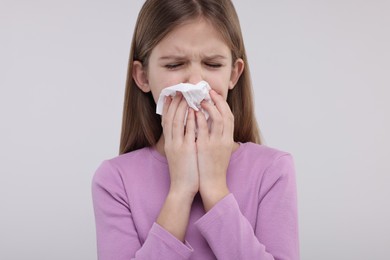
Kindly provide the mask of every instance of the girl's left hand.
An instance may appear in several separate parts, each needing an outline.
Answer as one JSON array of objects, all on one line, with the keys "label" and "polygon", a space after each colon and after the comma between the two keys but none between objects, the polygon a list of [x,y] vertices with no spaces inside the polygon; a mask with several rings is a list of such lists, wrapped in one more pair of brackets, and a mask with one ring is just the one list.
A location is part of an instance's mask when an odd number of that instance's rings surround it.
[{"label": "girl's left hand", "polygon": [[223,97],[213,90],[211,90],[210,95],[215,104],[215,106],[206,102],[201,102],[202,108],[209,113],[211,124],[210,129],[203,113],[199,111],[195,113],[198,126],[198,134],[196,144],[197,150],[199,177],[199,190],[206,211],[210,210],[214,205],[229,193],[226,180],[226,175],[234,145],[233,132],[234,134],[234,117],[229,106]]}]

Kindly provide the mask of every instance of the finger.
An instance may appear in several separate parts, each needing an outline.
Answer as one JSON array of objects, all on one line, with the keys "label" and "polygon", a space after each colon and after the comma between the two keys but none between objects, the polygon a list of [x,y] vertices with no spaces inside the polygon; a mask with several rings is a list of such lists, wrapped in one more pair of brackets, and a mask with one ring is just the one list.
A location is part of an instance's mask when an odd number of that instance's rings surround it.
[{"label": "finger", "polygon": [[183,98],[181,98],[180,102],[176,110],[172,123],[172,136],[175,142],[176,141],[180,142],[183,140],[184,134],[184,122],[187,109],[188,106],[186,100]]},{"label": "finger", "polygon": [[201,111],[198,111],[195,113],[196,117],[196,122],[198,127],[197,131],[197,142],[205,140],[205,141],[209,139],[209,131],[206,119],[204,115]]},{"label": "finger", "polygon": [[169,127],[169,122],[167,114],[172,101],[172,98],[169,96],[167,96],[164,101],[163,111],[161,120],[161,124],[163,129],[164,136],[166,140],[172,138],[170,138],[172,134],[171,131],[171,127]]},{"label": "finger", "polygon": [[224,99],[222,95],[218,94],[216,91],[212,90],[210,90],[210,96],[215,105],[217,109],[223,117],[226,116],[228,116],[231,111],[229,106],[225,99]]},{"label": "finger", "polygon": [[168,107],[167,105],[167,108],[166,113],[163,118],[163,128],[167,129],[166,130],[167,135],[164,137],[170,140],[171,139],[173,134],[172,129],[173,125],[172,127],[174,117],[179,104],[181,100],[181,94],[179,93],[172,97]]},{"label": "finger", "polygon": [[211,89],[210,94],[210,96],[213,101],[215,104],[215,106],[221,115],[223,120],[223,126],[224,124],[223,130],[223,134],[232,135],[233,135],[234,131],[234,116],[228,104],[224,98],[215,91]]},{"label": "finger", "polygon": [[219,136],[223,133],[224,123],[222,116],[216,107],[216,106],[207,102],[203,101],[201,104],[202,108],[208,113],[210,118],[208,119],[211,123],[210,136]]},{"label": "finger", "polygon": [[172,100],[172,97],[170,96],[166,96],[164,102],[163,111],[162,115],[165,115],[168,111],[169,106]]},{"label": "finger", "polygon": [[193,109],[191,108],[189,108],[186,122],[185,132],[185,138],[186,142],[191,143],[193,143],[195,140],[195,133],[196,129],[195,118],[195,113]]}]

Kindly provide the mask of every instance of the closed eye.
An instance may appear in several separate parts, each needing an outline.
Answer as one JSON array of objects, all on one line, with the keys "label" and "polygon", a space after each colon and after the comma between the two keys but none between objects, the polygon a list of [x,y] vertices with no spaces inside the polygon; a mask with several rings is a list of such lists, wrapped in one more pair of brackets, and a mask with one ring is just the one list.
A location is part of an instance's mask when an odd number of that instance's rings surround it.
[{"label": "closed eye", "polygon": [[169,64],[165,65],[166,68],[170,70],[176,69],[177,68],[183,65],[185,63],[172,63],[174,64]]},{"label": "closed eye", "polygon": [[218,68],[222,67],[222,64],[216,63],[205,63],[206,66],[213,68]]}]

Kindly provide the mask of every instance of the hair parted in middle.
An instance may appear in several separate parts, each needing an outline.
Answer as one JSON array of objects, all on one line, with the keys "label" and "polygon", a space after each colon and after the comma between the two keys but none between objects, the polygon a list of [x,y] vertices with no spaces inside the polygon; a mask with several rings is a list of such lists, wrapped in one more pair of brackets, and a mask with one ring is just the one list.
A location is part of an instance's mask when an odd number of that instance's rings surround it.
[{"label": "hair parted in middle", "polygon": [[234,142],[248,142],[261,143],[259,131],[254,111],[253,96],[248,63],[238,17],[231,0],[146,0],[140,12],[136,24],[132,41],[128,66],[123,113],[119,155],[142,148],[152,146],[156,144],[162,133],[161,118],[156,112],[156,105],[151,92],[145,93],[137,86],[132,76],[133,66],[133,61],[140,61],[145,68],[147,68],[150,54],[154,48],[163,38],[177,27],[185,22],[202,18],[210,22],[221,34],[226,44],[231,49],[233,64],[239,57],[244,61],[245,67],[235,87],[228,92],[227,101],[234,116]]}]

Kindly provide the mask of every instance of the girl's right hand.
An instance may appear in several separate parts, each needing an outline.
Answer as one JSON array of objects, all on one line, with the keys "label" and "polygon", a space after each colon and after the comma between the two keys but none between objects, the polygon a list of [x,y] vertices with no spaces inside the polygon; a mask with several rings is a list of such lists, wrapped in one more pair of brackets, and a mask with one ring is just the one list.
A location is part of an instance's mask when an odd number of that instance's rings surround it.
[{"label": "girl's right hand", "polygon": [[195,117],[194,112],[190,108],[187,118],[186,127],[184,127],[184,121],[187,105],[181,94],[177,94],[173,99],[167,98],[163,108],[162,123],[164,139],[164,149],[168,161],[170,176],[170,189],[163,206],[157,219],[157,223],[174,236],[181,241],[184,242],[190,214],[192,202],[199,189],[199,178],[197,160],[195,138]]},{"label": "girl's right hand", "polygon": [[[199,180],[195,136],[195,112],[190,108],[189,110],[187,103],[181,93],[177,93],[173,98],[167,97],[164,105],[162,117],[162,123],[164,138],[164,149],[168,162],[170,174],[170,182],[171,180],[170,193],[173,194],[178,195],[183,198],[188,198],[192,201],[199,189]],[[188,112],[186,126],[184,126],[184,121],[187,108]]]}]

